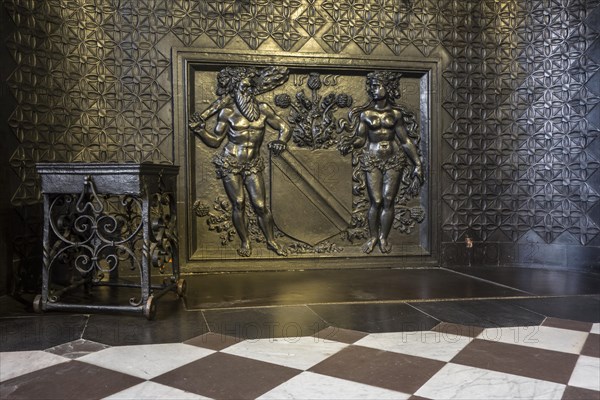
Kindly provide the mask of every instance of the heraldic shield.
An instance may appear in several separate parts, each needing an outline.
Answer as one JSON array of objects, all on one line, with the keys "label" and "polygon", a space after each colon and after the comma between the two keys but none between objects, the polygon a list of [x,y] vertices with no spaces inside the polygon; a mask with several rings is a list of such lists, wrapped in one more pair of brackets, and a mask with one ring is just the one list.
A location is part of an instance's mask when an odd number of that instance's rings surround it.
[{"label": "heraldic shield", "polygon": [[271,155],[270,165],[271,181],[271,209],[277,229],[296,240],[313,246],[348,229],[351,220],[352,208],[352,164],[350,159],[341,157],[336,149],[322,149],[314,150],[302,148],[291,148],[277,156]]}]

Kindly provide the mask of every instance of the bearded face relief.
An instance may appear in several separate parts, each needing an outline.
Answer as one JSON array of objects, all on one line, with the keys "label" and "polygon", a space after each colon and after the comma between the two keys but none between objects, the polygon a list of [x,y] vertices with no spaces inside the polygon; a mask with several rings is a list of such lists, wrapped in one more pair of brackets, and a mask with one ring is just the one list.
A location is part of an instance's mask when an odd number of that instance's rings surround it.
[{"label": "bearded face relief", "polygon": [[235,103],[242,115],[250,121],[255,121],[260,117],[259,105],[254,95],[253,85],[250,78],[246,77],[240,81],[234,93]]}]

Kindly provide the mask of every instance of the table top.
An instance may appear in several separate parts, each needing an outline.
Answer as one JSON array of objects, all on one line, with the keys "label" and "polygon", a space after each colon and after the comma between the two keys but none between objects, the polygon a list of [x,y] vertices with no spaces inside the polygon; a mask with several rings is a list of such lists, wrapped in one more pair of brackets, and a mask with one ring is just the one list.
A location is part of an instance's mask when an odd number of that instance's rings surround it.
[{"label": "table top", "polygon": [[42,193],[80,193],[86,184],[93,183],[94,189],[97,193],[112,194],[131,194],[138,195],[149,191],[154,192],[164,189],[174,192],[175,180],[180,166],[176,165],[144,163],[139,164],[127,163],[120,164],[112,163],[38,163],[35,168],[41,179]]},{"label": "table top", "polygon": [[107,174],[140,174],[144,175],[149,174],[154,174],[173,175],[178,174],[179,166],[166,164],[144,163],[64,163],[60,162],[54,163],[48,163],[44,162],[36,164],[36,170],[38,174],[86,174],[90,175]]}]

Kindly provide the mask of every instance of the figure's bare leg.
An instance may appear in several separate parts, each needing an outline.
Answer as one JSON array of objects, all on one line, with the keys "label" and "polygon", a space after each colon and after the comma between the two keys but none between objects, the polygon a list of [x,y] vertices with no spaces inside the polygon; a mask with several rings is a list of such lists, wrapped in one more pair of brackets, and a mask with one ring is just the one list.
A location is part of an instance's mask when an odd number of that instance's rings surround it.
[{"label": "figure's bare leg", "polygon": [[364,243],[361,249],[364,253],[368,254],[373,251],[379,240],[378,235],[380,228],[380,215],[383,198],[382,194],[383,178],[381,171],[375,169],[366,173],[366,179],[368,195],[370,200],[370,206],[368,212],[368,219],[370,239]]},{"label": "figure's bare leg", "polygon": [[392,246],[389,242],[388,237],[394,221],[395,212],[394,205],[396,196],[398,192],[401,176],[400,171],[392,170],[387,170],[383,179],[383,205],[381,213],[381,224],[379,236],[379,245],[382,253],[387,253],[391,252]]},{"label": "figure's bare leg", "polygon": [[232,174],[223,178],[224,187],[232,206],[232,221],[241,241],[240,247],[238,250],[238,254],[243,257],[249,257],[252,253],[245,212],[245,196],[243,184],[243,180],[241,176]]},{"label": "figure's bare leg", "polygon": [[281,256],[287,256],[287,253],[283,247],[275,241],[274,230],[274,223],[272,215],[266,204],[266,194],[264,180],[262,174],[253,174],[247,176],[245,180],[246,189],[248,191],[251,203],[256,214],[259,226],[265,237],[267,244],[267,248],[272,251]]}]

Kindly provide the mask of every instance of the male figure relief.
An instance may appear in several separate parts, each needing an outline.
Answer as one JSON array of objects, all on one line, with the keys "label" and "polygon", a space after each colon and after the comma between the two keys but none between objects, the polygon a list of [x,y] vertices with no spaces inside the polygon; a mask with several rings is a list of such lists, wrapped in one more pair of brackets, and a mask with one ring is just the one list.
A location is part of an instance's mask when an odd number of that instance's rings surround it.
[{"label": "male figure relief", "polygon": [[[265,237],[269,249],[281,256],[287,256],[285,249],[275,241],[273,216],[266,203],[266,193],[263,172],[265,165],[260,153],[267,127],[278,131],[278,139],[269,143],[268,148],[277,156],[286,149],[291,133],[288,126],[274,111],[271,106],[256,99],[256,95],[269,91],[284,83],[288,77],[288,69],[280,67],[270,67],[259,70],[251,67],[228,67],[219,72],[217,79],[217,95],[222,96],[211,107],[201,114],[197,112],[190,117],[189,127],[208,146],[218,148],[226,140],[223,150],[213,158],[218,178],[222,180],[224,188],[232,206],[232,220],[241,242],[238,255],[249,258],[252,252],[246,217],[246,193],[256,214],[259,226]],[[218,112],[217,122],[212,133],[205,129],[206,119]]]}]

